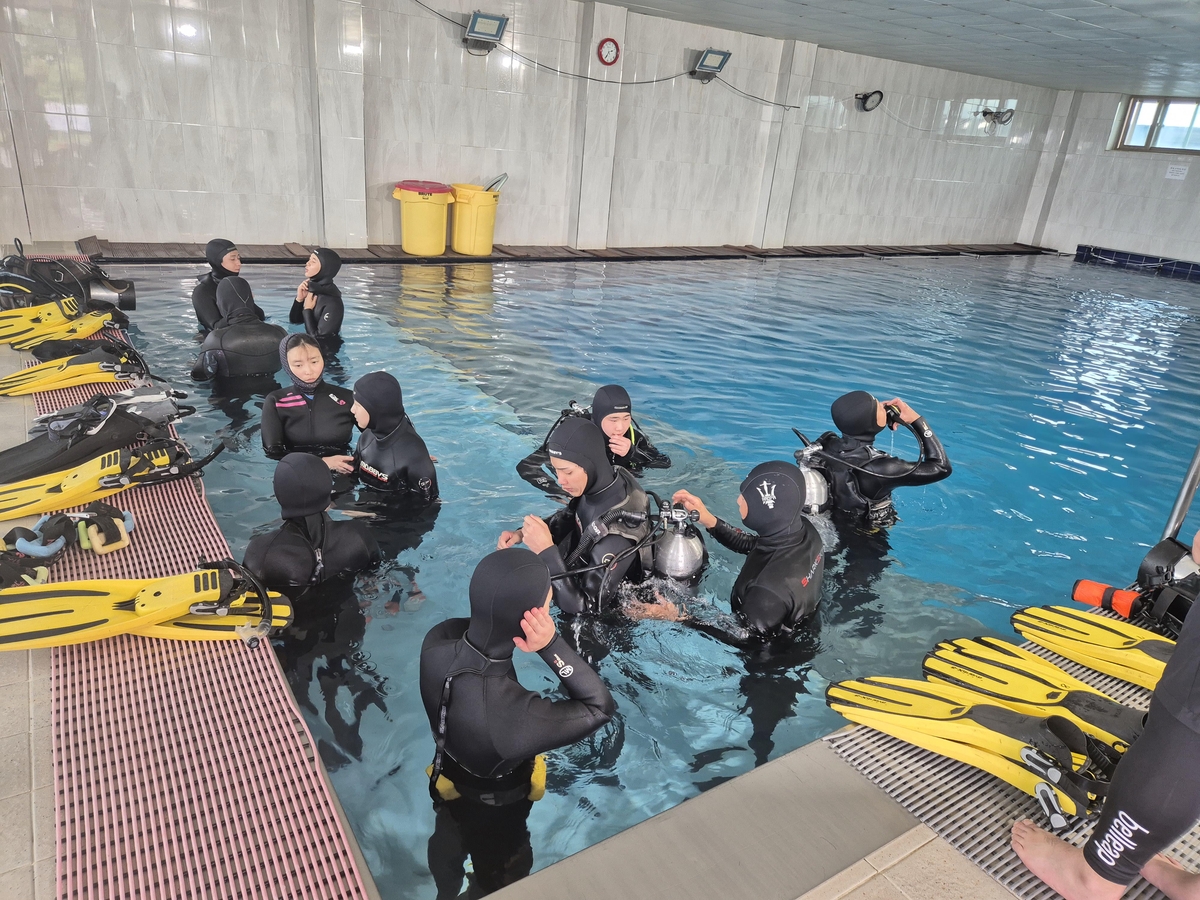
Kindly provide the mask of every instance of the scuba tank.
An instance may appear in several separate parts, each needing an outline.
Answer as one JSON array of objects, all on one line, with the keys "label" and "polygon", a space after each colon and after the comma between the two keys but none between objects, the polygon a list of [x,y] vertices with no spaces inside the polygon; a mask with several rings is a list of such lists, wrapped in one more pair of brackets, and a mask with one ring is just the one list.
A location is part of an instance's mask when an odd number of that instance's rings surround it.
[{"label": "scuba tank", "polygon": [[660,523],[662,534],[655,544],[653,571],[655,575],[685,581],[697,578],[708,563],[708,553],[700,533],[693,523],[699,519],[699,512],[690,512],[681,506],[660,503]]},{"label": "scuba tank", "polygon": [[796,451],[794,455],[796,463],[804,479],[805,501],[802,510],[805,514],[813,515],[826,511],[832,504],[832,499],[829,479],[824,466],[819,463],[820,455],[825,451],[820,441],[806,444],[802,449]]}]

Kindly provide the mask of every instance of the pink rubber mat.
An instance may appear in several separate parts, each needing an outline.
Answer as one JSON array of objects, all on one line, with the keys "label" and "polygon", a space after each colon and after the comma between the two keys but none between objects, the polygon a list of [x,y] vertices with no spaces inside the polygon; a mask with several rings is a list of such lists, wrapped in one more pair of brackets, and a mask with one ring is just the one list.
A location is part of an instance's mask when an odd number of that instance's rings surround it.
[{"label": "pink rubber mat", "polygon": [[[368,896],[315,753],[315,745],[267,641],[252,651],[241,642],[190,642],[126,636],[52,650],[53,762],[58,803],[56,824],[58,896],[65,900],[109,898],[364,898]],[[52,579],[159,577],[193,570],[198,560],[228,557],[229,549],[204,498],[201,480],[193,478],[167,484],[134,488],[113,496],[108,502],[134,513],[136,525],[131,546],[102,557],[74,548],[52,570]],[[86,401],[105,386],[89,386],[34,395],[40,413]]]}]

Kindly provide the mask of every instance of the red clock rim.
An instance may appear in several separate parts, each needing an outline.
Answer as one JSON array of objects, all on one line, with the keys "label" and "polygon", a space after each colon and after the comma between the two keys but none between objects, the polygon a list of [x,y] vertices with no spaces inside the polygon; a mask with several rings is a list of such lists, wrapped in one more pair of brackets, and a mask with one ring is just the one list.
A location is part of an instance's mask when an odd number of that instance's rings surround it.
[{"label": "red clock rim", "polygon": [[[608,66],[614,65],[620,58],[621,51],[619,43],[614,38],[606,37],[599,42],[597,46],[597,56],[599,60],[603,65]],[[604,59],[602,53],[602,49],[605,44],[611,42],[616,50],[616,57],[610,62]]]}]

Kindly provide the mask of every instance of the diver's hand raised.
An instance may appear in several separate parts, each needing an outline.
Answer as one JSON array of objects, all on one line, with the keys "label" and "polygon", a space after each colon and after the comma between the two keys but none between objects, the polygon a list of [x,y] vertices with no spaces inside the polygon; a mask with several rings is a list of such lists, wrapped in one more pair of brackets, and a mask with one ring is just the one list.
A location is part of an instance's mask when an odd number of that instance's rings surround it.
[{"label": "diver's hand raised", "polygon": [[534,553],[539,553],[554,546],[554,542],[550,531],[544,520],[535,515],[528,515],[524,520],[521,530],[523,534],[522,542]]},{"label": "diver's hand raised", "polygon": [[503,531],[499,537],[497,544],[497,550],[507,549],[521,543],[523,536],[521,528],[516,530],[509,530]]},{"label": "diver's hand raised", "polygon": [[520,625],[526,637],[513,637],[515,647],[525,652],[536,653],[548,646],[554,639],[556,632],[555,623],[548,610],[544,607],[539,606],[525,612]]},{"label": "diver's hand raised", "polygon": [[620,435],[615,437],[608,437],[608,445],[611,452],[617,457],[622,458],[628,455],[632,447],[632,442],[626,435]]},{"label": "diver's hand raised", "polygon": [[899,412],[901,422],[905,424],[910,424],[916,421],[920,417],[918,413],[912,409],[909,405],[899,398],[895,398],[885,402],[885,406],[895,406]]},{"label": "diver's hand raised", "polygon": [[716,517],[708,511],[702,500],[686,490],[680,489],[672,497],[672,501],[677,504],[681,504],[689,511],[695,511],[699,513],[699,523],[706,528],[712,528],[716,526]]}]

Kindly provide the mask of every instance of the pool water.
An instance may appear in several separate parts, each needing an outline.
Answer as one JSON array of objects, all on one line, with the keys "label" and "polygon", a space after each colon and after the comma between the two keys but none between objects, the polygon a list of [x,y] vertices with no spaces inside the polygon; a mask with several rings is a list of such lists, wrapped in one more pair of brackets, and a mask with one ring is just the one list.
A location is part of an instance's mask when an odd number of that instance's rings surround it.
[{"label": "pool water", "polygon": [[[423,772],[434,749],[417,688],[419,646],[428,628],[446,617],[466,615],[469,574],[503,529],[556,506],[513,472],[571,398],[585,403],[604,382],[628,386],[639,422],[675,466],[646,474],[644,484],[662,495],[686,486],[733,522],[738,482],[758,461],[790,457],[798,445],[792,425],[813,437],[828,429],[830,401],[850,389],[903,398],[929,419],[955,466],[947,482],[896,492],[900,521],[889,533],[842,542],[823,525],[831,549],[822,604],[812,626],[788,647],[742,652],[682,624],[602,622],[579,635],[617,699],[617,717],[590,739],[551,754],[548,792],[529,817],[536,868],[549,864],[841,726],[822,698],[829,681],[868,674],[918,675],[923,653],[941,638],[988,633],[1009,634],[1008,617],[1021,605],[1065,602],[1077,577],[1125,584],[1160,531],[1200,432],[1194,411],[1200,379],[1200,286],[1047,258],[512,264],[346,267],[338,278],[348,302],[344,342],[326,377],[347,386],[367,372],[385,368],[400,380],[412,420],[439,461],[442,508],[421,522],[380,525],[388,558],[380,568],[304,610],[276,647],[381,892],[387,898],[434,897],[425,851],[435,821]],[[257,432],[262,397],[275,383],[199,388],[187,379],[198,341],[188,295],[199,267],[147,265],[112,272],[138,281],[134,339],[159,374],[190,394],[200,411],[180,424],[184,439],[201,450],[218,437],[233,446],[205,471],[209,502],[239,557],[251,535],[277,525],[271,475]],[[691,611],[700,618],[723,622],[741,558],[708,541],[713,560]],[[301,267],[246,267],[259,304],[284,325]],[[517,656],[521,681],[532,689],[552,689],[557,681],[539,660]],[[883,433],[877,445],[915,459],[912,435]]]}]

